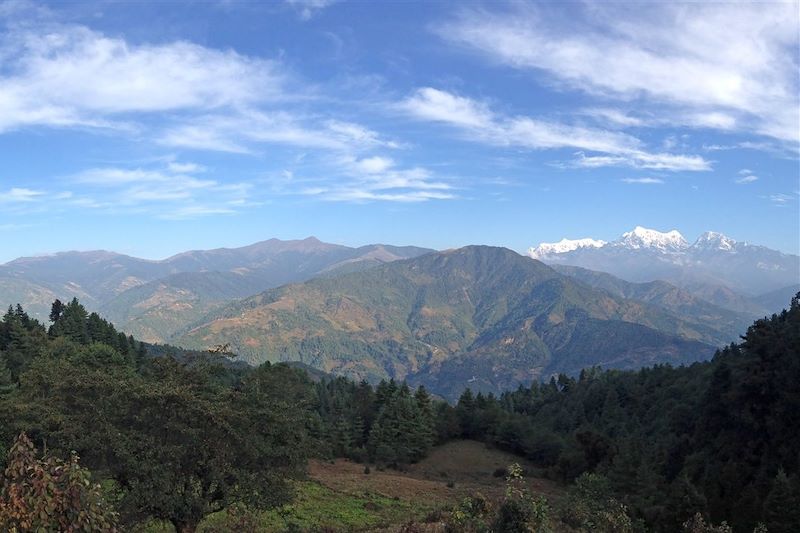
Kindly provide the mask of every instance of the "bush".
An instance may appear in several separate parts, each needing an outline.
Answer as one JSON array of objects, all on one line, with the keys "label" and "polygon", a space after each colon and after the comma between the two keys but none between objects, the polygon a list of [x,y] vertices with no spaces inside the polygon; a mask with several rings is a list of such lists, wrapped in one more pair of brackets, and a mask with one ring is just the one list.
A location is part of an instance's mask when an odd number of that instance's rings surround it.
[{"label": "bush", "polygon": [[117,532],[117,515],[102,496],[100,485],[92,484],[90,472],[79,465],[77,455],[73,453],[69,462],[51,457],[38,458],[36,448],[24,433],[17,438],[8,455],[8,462],[0,488],[0,529],[4,531],[62,531]]},{"label": "bush", "polygon": [[574,485],[570,490],[562,508],[562,521],[575,529],[582,530],[602,531],[608,533],[630,533],[634,530],[632,521],[625,506],[614,498],[610,496],[611,492],[609,482],[605,477],[595,474],[584,473],[577,478]]}]

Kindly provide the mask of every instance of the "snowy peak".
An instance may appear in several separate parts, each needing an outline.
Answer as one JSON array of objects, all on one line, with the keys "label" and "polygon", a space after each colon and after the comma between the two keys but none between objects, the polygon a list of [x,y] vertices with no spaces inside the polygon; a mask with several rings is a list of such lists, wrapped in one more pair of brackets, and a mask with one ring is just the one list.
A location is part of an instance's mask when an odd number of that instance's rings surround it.
[{"label": "snowy peak", "polygon": [[665,233],[637,226],[631,231],[623,233],[622,238],[615,242],[613,245],[630,249],[655,249],[661,251],[674,251],[676,252],[685,250],[689,245],[679,231],[673,230]]},{"label": "snowy peak", "polygon": [[538,259],[550,256],[554,254],[561,254],[577,250],[581,248],[600,248],[607,244],[606,241],[587,238],[571,240],[565,238],[556,243],[542,243],[536,247],[531,247],[528,251],[528,255],[534,259]]},{"label": "snowy peak", "polygon": [[720,233],[711,231],[707,231],[698,237],[698,239],[693,243],[692,248],[704,250],[708,250],[735,251],[737,241],[734,240]]}]

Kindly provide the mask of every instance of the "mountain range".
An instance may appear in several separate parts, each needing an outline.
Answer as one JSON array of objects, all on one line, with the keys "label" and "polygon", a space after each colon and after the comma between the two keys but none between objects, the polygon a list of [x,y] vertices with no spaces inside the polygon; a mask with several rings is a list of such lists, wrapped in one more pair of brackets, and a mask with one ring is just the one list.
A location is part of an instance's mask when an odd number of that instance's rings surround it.
[{"label": "mountain range", "polygon": [[754,313],[773,312],[776,299],[785,303],[800,288],[800,257],[775,251],[765,247],[737,241],[719,233],[710,231],[702,234],[691,244],[677,231],[661,232],[641,227],[637,227],[611,242],[586,238],[573,240],[565,239],[557,243],[543,243],[529,249],[528,256],[552,265],[568,265],[608,273],[625,280],[636,282],[667,281],[713,303],[733,310]]},{"label": "mountain range", "polygon": [[[177,344],[196,349],[224,342],[252,364],[264,361],[299,361],[324,371],[372,381],[390,377],[425,385],[437,393],[452,398],[468,386],[478,390],[496,392],[560,372],[575,374],[586,366],[599,365],[608,368],[635,368],[656,363],[680,364],[711,357],[716,345],[729,341],[747,324],[744,318],[681,293],[687,309],[697,304],[694,314],[683,313],[676,302],[675,313],[651,303],[629,299],[605,289],[596,288],[505,248],[471,246],[382,265],[368,270],[278,287],[226,306],[176,340]],[[620,282],[629,290],[635,284]]]},{"label": "mountain range", "polygon": [[41,320],[46,320],[53,299],[79,298],[87,308],[97,311],[124,331],[148,342],[163,342],[219,305],[287,283],[305,280],[320,275],[332,275],[339,271],[355,271],[398,259],[413,257],[432,250],[410,246],[402,247],[375,244],[356,248],[326,243],[311,237],[303,240],[284,241],[272,239],[244,247],[185,252],[160,261],[147,260],[107,251],[69,252],[18,259],[0,266],[0,304],[5,305],[22,303],[29,312]]},{"label": "mountain range", "polygon": [[0,266],[0,305],[20,304],[45,323],[52,300],[76,297],[126,332],[150,343],[169,343],[200,350],[228,342],[245,362],[296,361],[324,371],[373,380],[390,377],[428,385],[435,392],[451,397],[467,386],[493,392],[559,372],[575,373],[587,365],[628,368],[664,362],[682,363],[709,357],[715,348],[735,340],[755,318],[781,310],[797,290],[797,257],[707,233],[690,245],[677,231],[662,233],[638,227],[612,243],[588,239],[540,245],[526,257],[506,249],[478,246],[440,252],[412,246],[369,245],[355,248],[321,242],[313,237],[292,241],[272,239],[243,247],[185,252],[157,262],[106,251],[70,252],[15,260]]}]

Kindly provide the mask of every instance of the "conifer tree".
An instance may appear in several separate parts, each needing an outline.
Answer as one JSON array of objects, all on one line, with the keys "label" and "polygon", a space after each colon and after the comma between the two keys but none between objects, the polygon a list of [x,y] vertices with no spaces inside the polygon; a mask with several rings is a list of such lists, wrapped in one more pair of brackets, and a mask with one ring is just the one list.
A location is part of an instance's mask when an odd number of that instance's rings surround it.
[{"label": "conifer tree", "polygon": [[800,499],[785,471],[781,469],[773,480],[771,489],[764,502],[763,519],[768,531],[772,533],[790,533],[800,531]]},{"label": "conifer tree", "polygon": [[4,353],[0,351],[0,394],[4,394],[13,390],[15,383],[13,378],[11,372],[6,363],[6,357]]}]

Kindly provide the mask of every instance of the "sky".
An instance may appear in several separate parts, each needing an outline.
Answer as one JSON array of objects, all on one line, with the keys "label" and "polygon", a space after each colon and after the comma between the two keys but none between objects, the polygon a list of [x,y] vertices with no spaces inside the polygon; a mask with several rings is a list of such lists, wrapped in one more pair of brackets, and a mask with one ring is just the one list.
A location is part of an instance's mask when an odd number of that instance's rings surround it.
[{"label": "sky", "polygon": [[190,249],[240,246],[267,239],[317,238],[347,245],[382,243],[447,248],[471,244],[503,245],[518,251],[566,237],[612,240],[638,225],[663,231],[677,229],[690,241],[707,229],[797,255],[800,248],[800,7],[797,3],[526,2],[354,2],[326,0],[290,0],[283,2],[58,2],[0,1],[0,261],[66,250],[106,249],[153,259]]}]

